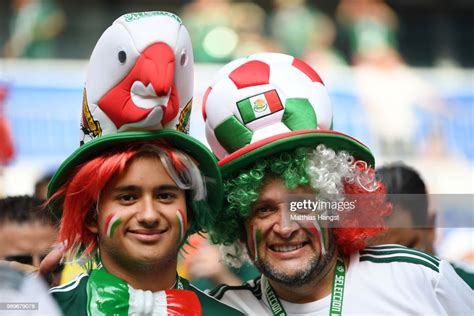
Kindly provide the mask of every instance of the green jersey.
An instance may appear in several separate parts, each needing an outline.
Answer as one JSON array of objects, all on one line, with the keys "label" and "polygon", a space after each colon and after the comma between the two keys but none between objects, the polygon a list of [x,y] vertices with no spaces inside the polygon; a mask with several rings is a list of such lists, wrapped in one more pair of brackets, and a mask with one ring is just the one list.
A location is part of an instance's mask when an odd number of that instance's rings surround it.
[{"label": "green jersey", "polygon": [[138,290],[134,289],[122,280],[109,273],[102,267],[94,270],[89,274],[80,274],[72,281],[64,285],[52,288],[50,292],[62,310],[64,315],[73,316],[122,315],[134,315],[147,314],[153,310],[161,312],[165,315],[170,311],[181,313],[185,310],[195,310],[200,308],[202,315],[222,315],[231,316],[244,314],[208,295],[195,287],[186,280],[178,276],[176,289],[156,292]]}]

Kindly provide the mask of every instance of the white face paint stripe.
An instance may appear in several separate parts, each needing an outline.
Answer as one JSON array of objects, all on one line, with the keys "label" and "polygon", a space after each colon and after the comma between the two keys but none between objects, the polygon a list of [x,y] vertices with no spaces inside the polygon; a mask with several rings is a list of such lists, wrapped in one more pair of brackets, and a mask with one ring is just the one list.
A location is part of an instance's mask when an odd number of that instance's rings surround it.
[{"label": "white face paint stripe", "polygon": [[178,243],[181,243],[184,237],[185,237],[186,231],[185,232],[186,226],[185,219],[182,213],[182,209],[178,209],[176,213],[177,220],[179,227],[179,232]]},{"label": "white face paint stripe", "polygon": [[321,254],[323,257],[326,253],[326,247],[325,238],[323,232],[323,231],[320,226],[318,221],[313,221],[313,224],[317,231],[318,231],[319,237],[318,235],[320,245],[321,247]]},{"label": "white face paint stripe", "polygon": [[114,214],[114,215],[110,217],[106,223],[106,233],[109,238],[112,238],[114,233],[116,229],[122,222],[121,217],[116,214]]},{"label": "white face paint stripe", "polygon": [[312,227],[310,229],[311,232],[317,236],[320,247],[321,255],[322,256],[326,255],[325,237],[321,228],[318,221],[317,220],[310,222],[312,223]]}]

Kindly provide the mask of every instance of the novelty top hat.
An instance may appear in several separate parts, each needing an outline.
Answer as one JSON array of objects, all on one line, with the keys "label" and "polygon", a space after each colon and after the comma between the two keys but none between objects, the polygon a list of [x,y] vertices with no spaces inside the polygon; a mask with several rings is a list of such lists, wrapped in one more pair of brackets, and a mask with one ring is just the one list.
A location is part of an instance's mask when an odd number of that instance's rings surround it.
[{"label": "novelty top hat", "polygon": [[206,135],[211,148],[218,158],[222,174],[226,176],[261,158],[280,152],[303,146],[315,146],[321,143],[336,150],[345,150],[358,159],[363,160],[374,167],[374,157],[368,148],[359,141],[347,135],[332,130],[332,109],[328,94],[321,78],[312,68],[300,59],[285,54],[269,53],[262,53],[233,61],[222,68],[218,73],[215,80],[205,93],[203,103],[203,115],[206,122]]},{"label": "novelty top hat", "polygon": [[117,19],[101,36],[92,53],[87,71],[82,108],[81,133],[81,146],[64,161],[53,177],[49,186],[48,196],[54,194],[72,175],[77,166],[112,148],[139,141],[161,139],[186,152],[196,160],[206,179],[209,205],[215,210],[220,209],[222,189],[219,170],[214,155],[202,144],[188,135],[193,89],[193,58],[192,47],[189,35],[180,18],[169,12],[155,11],[126,14]]}]

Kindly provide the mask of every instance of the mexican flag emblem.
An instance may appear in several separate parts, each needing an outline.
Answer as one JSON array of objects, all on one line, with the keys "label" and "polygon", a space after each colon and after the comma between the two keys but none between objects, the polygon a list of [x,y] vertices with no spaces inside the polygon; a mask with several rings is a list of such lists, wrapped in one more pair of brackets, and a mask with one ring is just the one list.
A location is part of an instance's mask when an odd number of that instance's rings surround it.
[{"label": "mexican flag emblem", "polygon": [[242,119],[245,124],[249,123],[257,119],[279,111],[283,109],[283,106],[279,97],[276,90],[271,90],[261,94],[255,95],[243,100],[237,102],[237,106],[241,115]]}]

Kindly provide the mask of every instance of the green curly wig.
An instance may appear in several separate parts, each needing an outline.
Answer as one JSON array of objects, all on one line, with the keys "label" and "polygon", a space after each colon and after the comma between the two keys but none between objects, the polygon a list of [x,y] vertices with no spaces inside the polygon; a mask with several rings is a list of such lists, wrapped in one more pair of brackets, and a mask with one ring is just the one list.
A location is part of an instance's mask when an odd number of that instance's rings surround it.
[{"label": "green curly wig", "polygon": [[259,195],[259,191],[262,186],[265,176],[270,173],[282,178],[287,188],[292,189],[302,185],[306,185],[310,183],[309,177],[305,170],[308,153],[308,148],[299,148],[291,152],[285,152],[278,155],[257,162],[250,168],[239,173],[237,177],[224,180],[224,193],[225,199],[222,211],[218,213],[211,225],[209,234],[212,242],[218,244],[229,245],[238,240],[244,230],[244,225],[246,220],[251,214],[251,210],[250,205],[258,199]]},{"label": "green curly wig", "polygon": [[[251,204],[258,200],[260,191],[266,177],[270,175],[281,178],[288,189],[294,189],[299,186],[310,185],[319,195],[330,194],[370,194],[372,199],[360,199],[355,209],[341,215],[340,222],[341,226],[333,228],[334,234],[338,248],[342,253],[350,253],[364,248],[368,238],[384,231],[384,223],[383,218],[391,213],[391,205],[385,202],[385,187],[376,179],[374,169],[361,160],[356,160],[348,153],[344,151],[337,152],[321,144],[314,148],[302,147],[267,158],[256,162],[247,169],[224,179],[224,193],[226,197],[222,211],[215,216],[207,228],[212,242],[226,246],[236,246],[236,241],[245,241],[245,225],[247,220],[251,215]],[[240,249],[233,256],[239,256],[244,249]]]}]

